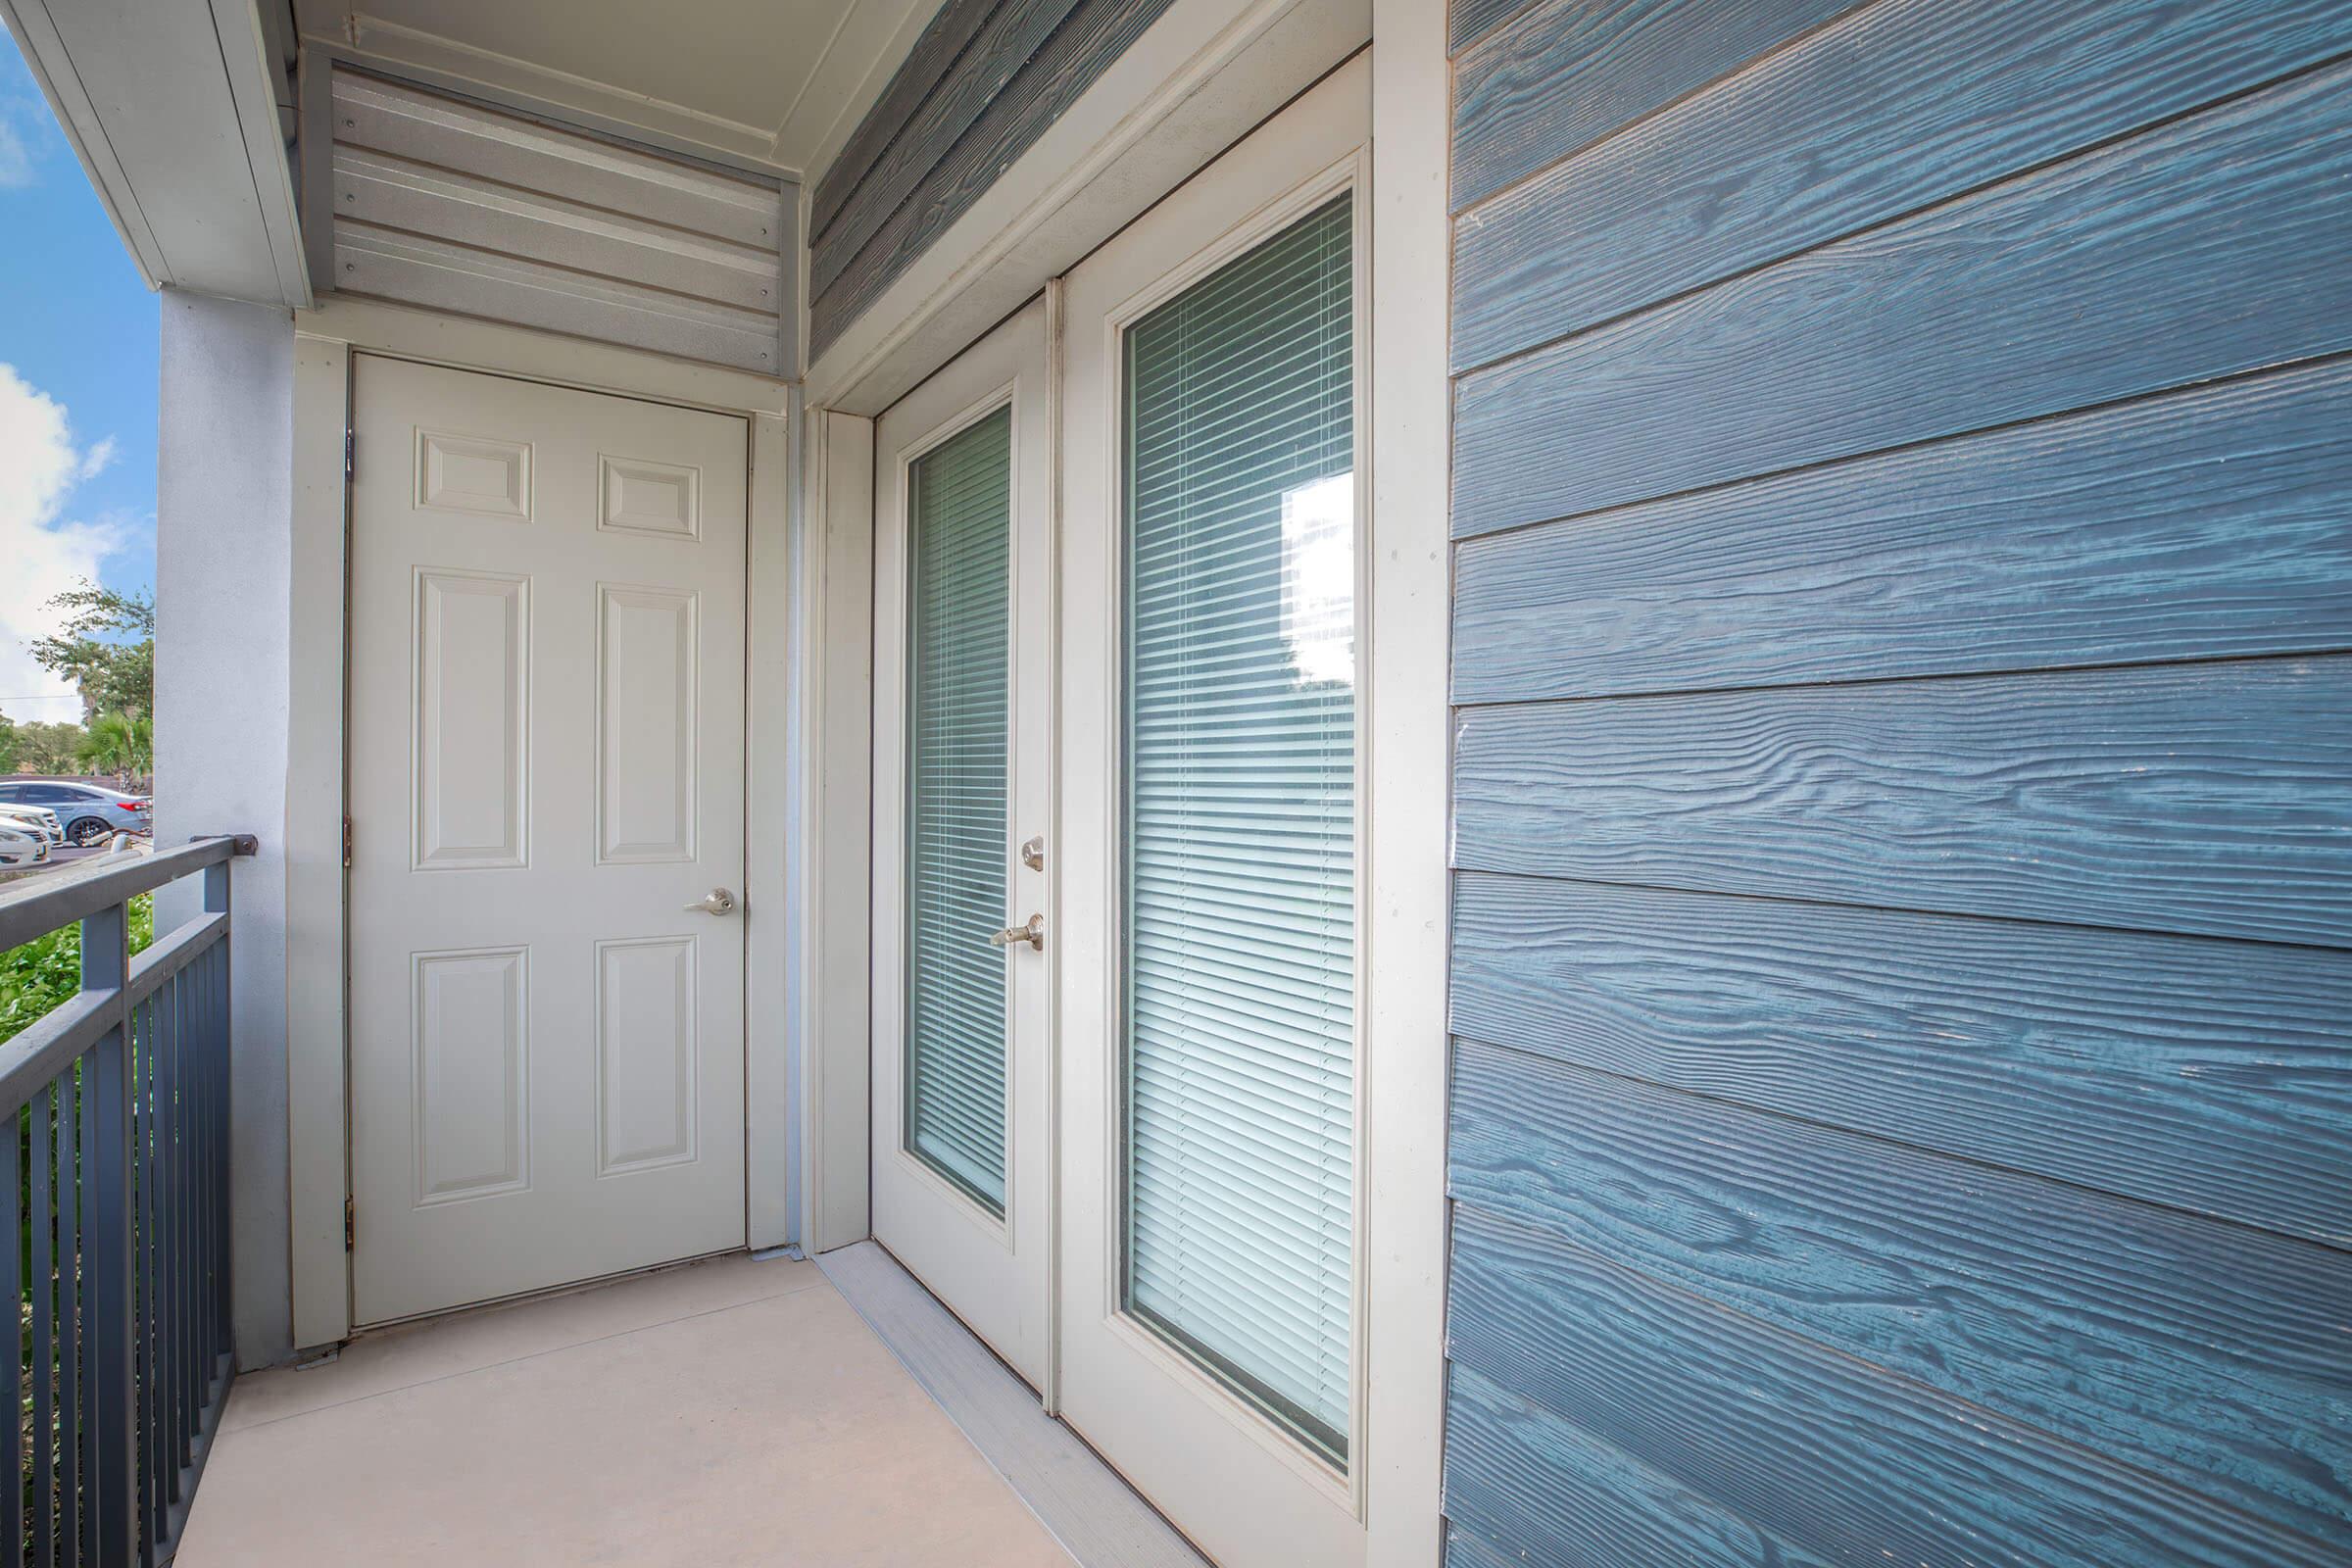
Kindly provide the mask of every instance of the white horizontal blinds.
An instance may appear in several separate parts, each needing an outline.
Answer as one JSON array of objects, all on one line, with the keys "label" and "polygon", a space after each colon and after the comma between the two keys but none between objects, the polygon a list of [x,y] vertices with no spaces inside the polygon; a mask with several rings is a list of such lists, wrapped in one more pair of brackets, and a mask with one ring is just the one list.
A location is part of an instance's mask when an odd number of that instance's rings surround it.
[{"label": "white horizontal blinds", "polygon": [[988,939],[1004,925],[1007,905],[1010,476],[1009,409],[989,415],[913,463],[909,485],[913,542],[905,1133],[908,1150],[1001,1216],[1005,1199],[1005,953]]},{"label": "white horizontal blinds", "polygon": [[1349,1409],[1354,850],[1353,530],[1350,204],[1344,196],[1204,279],[1129,329],[1125,337],[1127,894],[1124,1277],[1127,1307],[1335,1459],[1347,1456]]}]

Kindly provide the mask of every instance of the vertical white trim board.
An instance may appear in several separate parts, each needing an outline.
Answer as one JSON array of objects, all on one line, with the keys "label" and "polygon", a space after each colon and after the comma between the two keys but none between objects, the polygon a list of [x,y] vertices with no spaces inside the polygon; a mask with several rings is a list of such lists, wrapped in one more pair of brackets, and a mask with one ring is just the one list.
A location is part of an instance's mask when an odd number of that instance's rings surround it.
[{"label": "vertical white trim board", "polygon": [[1368,609],[1369,715],[1362,741],[1370,755],[1375,810],[1366,833],[1374,885],[1362,940],[1372,956],[1362,994],[1363,1061],[1358,1107],[1366,1135],[1364,1277],[1367,1381],[1362,1432],[1368,1568],[1422,1568],[1443,1556],[1442,1481],[1446,1363],[1448,876],[1450,547],[1447,535],[1451,404],[1446,359],[1450,230],[1446,211],[1450,83],[1444,0],[1373,0],[1369,400],[1367,409],[1373,575]]},{"label": "vertical white trim board", "polygon": [[877,1243],[867,1241],[824,1254],[816,1260],[828,1279],[1082,1568],[1205,1568],[1205,1560],[1067,1426],[1045,1414],[1035,1395]]}]

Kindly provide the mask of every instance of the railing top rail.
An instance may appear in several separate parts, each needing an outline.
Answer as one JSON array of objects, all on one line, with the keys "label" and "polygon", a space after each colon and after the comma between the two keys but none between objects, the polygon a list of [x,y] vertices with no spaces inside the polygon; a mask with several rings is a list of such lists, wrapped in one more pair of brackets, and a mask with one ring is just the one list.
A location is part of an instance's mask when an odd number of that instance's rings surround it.
[{"label": "railing top rail", "polygon": [[69,874],[56,882],[35,877],[12,891],[0,891],[0,952],[4,952],[205,867],[256,852],[256,841],[246,834],[199,838],[186,845],[145,856],[123,858],[122,862],[86,874]]}]

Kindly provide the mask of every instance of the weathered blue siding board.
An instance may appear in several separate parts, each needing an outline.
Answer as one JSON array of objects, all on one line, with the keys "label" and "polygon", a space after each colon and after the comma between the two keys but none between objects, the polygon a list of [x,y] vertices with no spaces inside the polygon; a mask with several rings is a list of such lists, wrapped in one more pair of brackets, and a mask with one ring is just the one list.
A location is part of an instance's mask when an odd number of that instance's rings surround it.
[{"label": "weathered blue siding board", "polygon": [[2352,1563],[2352,5],[2323,0],[1455,0],[1453,1081],[1446,1501],[1454,1568],[1921,1564],[2100,1568]]},{"label": "weathered blue siding board", "polygon": [[2181,933],[2352,947],[2352,655],[2316,660],[2268,660],[1464,708],[1455,728],[1455,858],[1461,868]]},{"label": "weathered blue siding board", "polygon": [[[2342,0],[1884,0],[1860,8],[1579,158],[1566,158],[1618,118],[1616,99],[1585,78],[1629,68],[1645,90],[1624,109],[1644,109],[1687,84],[1672,77],[1651,89],[1649,75],[1701,52],[1707,73],[1726,65],[1721,46],[1746,36],[1718,20],[1689,52],[1652,39],[1650,59],[1626,63],[1574,39],[1574,66],[1540,78],[1541,62],[1518,57],[1511,74],[1473,81],[1471,64],[1556,8],[1542,7],[1464,59],[1463,159],[1494,173],[1465,187],[1457,166],[1456,202],[1490,194],[1538,167],[1544,171],[1465,223],[1457,263],[1462,308],[1454,326],[1458,364],[1476,365],[2031,170],[2035,166],[2301,70],[2342,42]],[[1829,3],[1682,1],[1706,17],[1799,23],[1830,12]],[[1476,120],[1472,89],[1531,99],[1550,111],[1538,133],[1512,123],[1502,105]],[[1608,8],[1559,7],[1580,19]],[[2034,193],[2048,201],[2068,186]]]},{"label": "weathered blue siding board", "polygon": [[2203,1568],[2341,1568],[2341,1549],[2099,1452],[1876,1366],[1613,1260],[1558,1236],[1466,1204],[1457,1209],[1450,1290],[1450,1349],[1456,1365],[1478,1372],[1795,1548],[1837,1563],[2014,1564],[2024,1568],[2118,1568],[2122,1565],[2196,1564]]},{"label": "weathered blue siding board", "polygon": [[909,266],[979,200],[999,176],[1164,13],[1172,0],[948,0],[811,195],[810,337],[813,354],[820,354]]},{"label": "weathered blue siding board", "polygon": [[[1824,246],[1469,374],[1457,384],[1454,529],[1464,535],[1488,532],[2142,394],[2352,346],[2352,65],[2320,71],[2065,161],[2034,174]],[[1519,308],[1532,319],[1574,294],[1533,290]],[[1556,335],[1550,321],[1527,329],[1535,342]]]},{"label": "weathered blue siding board", "polygon": [[1457,552],[1453,693],[1460,703],[1492,703],[2279,654],[2317,654],[2352,645],[2352,361],[2333,360],[1824,466],[1465,542]]},{"label": "weathered blue siding board", "polygon": [[1463,1040],[1458,1052],[1453,1197],[1485,1212],[1519,1220],[1742,1312],[2257,1512],[2274,1514],[2316,1536],[2342,1533],[2352,1516],[2352,1372],[2342,1346],[2352,1302],[2352,1254],[1803,1121],[1781,1118]]},{"label": "weathered blue siding board", "polygon": [[1452,1022],[1458,1035],[1734,1104],[1866,1132],[1974,1161],[2352,1249],[2352,1180],[2346,1180],[2346,1122],[2352,1115],[2352,956],[2337,950],[1989,920],[1767,898],[1726,898],[1596,882],[1468,872],[1456,879]]}]

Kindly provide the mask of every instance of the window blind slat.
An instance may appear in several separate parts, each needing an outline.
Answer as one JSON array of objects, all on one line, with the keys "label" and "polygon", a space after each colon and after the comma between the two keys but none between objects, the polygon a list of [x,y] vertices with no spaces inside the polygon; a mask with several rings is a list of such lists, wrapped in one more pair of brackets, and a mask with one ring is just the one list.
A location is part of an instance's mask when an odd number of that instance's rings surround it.
[{"label": "window blind slat", "polygon": [[988,944],[1005,909],[1007,856],[1010,412],[1001,409],[915,460],[909,477],[913,566],[908,743],[907,943],[905,1137],[907,1150],[1001,1216],[1005,1200],[1005,996],[1003,949]]},{"label": "window blind slat", "polygon": [[1126,730],[1127,982],[1124,1026],[1124,1287],[1128,1307],[1333,1457],[1347,1458],[1350,1411],[1355,810],[1354,768],[1351,215],[1343,196],[1138,320],[1125,334]]}]

